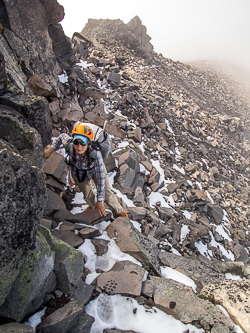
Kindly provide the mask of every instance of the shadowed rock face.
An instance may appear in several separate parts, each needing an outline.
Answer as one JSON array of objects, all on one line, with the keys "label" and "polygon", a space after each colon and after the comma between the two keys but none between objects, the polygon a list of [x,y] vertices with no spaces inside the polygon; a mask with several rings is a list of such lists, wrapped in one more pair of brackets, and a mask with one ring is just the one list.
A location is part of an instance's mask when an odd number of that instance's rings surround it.
[{"label": "shadowed rock face", "polygon": [[[1,51],[5,59],[8,76],[13,79],[7,83],[15,85],[24,92],[24,87],[26,86],[25,77],[28,79],[34,75],[39,75],[45,82],[53,87],[54,91],[54,95],[60,96],[60,92],[58,88],[58,78],[57,73],[61,71],[52,48],[52,41],[49,35],[48,30],[49,25],[53,24],[57,25],[64,17],[64,12],[63,7],[58,4],[57,1],[41,1],[37,0],[33,1],[9,1],[1,0],[0,6],[4,13],[1,18],[1,23],[4,28],[0,37]],[[9,61],[8,56],[13,61]],[[18,72],[18,76],[15,74]]]},{"label": "shadowed rock face", "polygon": [[24,257],[30,249],[35,246],[36,236],[38,226],[43,214],[43,208],[46,202],[46,195],[45,180],[42,171],[35,167],[30,166],[24,158],[6,148],[0,150],[0,204],[1,202],[0,217],[1,222],[0,231],[0,258],[1,292],[0,304],[2,303],[7,294],[12,283],[16,277],[20,266]]}]

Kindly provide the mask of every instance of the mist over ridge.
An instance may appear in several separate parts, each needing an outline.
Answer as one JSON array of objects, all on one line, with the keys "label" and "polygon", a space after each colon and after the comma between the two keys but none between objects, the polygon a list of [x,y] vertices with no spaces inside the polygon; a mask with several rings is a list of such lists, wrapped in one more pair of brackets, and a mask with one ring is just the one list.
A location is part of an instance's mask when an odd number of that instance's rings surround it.
[{"label": "mist over ridge", "polygon": [[248,17],[250,10],[250,3],[246,0],[241,0],[237,2],[230,0],[226,2],[222,0],[203,1],[193,0],[186,1],[180,0],[174,1],[165,1],[157,0],[153,3],[148,1],[144,2],[140,0],[135,3],[131,0],[120,6],[113,0],[107,0],[104,7],[101,2],[97,1],[93,7],[83,4],[78,0],[72,0],[70,3],[65,0],[59,0],[58,2],[65,7],[65,18],[61,23],[64,29],[65,34],[71,37],[75,31],[79,32],[83,29],[89,18],[96,19],[120,19],[125,23],[129,22],[134,16],[138,15],[147,30],[148,35],[152,38],[151,42],[154,47],[155,52],[160,53],[166,58],[181,62],[202,61],[214,61],[231,64],[244,69],[250,73],[250,49],[248,38],[250,31],[250,23]]}]

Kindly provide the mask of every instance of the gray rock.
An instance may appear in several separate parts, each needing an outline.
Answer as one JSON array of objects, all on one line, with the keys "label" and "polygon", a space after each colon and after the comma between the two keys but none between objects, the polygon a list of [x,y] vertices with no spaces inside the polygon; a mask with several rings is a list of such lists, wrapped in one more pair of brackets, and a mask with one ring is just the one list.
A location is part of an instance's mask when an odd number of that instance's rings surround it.
[{"label": "gray rock", "polygon": [[[30,126],[35,128],[40,135],[42,139],[42,143],[43,147],[50,144],[51,133],[52,129],[52,123],[49,108],[49,104],[45,98],[37,96],[17,93],[17,94],[10,93],[6,93],[0,97],[0,103],[5,105],[20,113],[26,120]],[[40,152],[43,153],[43,148]]]},{"label": "gray rock", "polygon": [[84,92],[84,95],[99,100],[105,97],[105,93],[99,89],[98,89],[94,87],[87,87]]},{"label": "gray rock", "polygon": [[135,170],[131,168],[126,164],[123,164],[120,168],[120,174],[118,178],[118,184],[122,187],[126,186],[128,187],[132,187],[133,181],[134,183],[135,175]]},{"label": "gray rock", "polygon": [[233,248],[233,252],[235,256],[236,261],[241,261],[250,263],[249,255],[245,249],[239,244],[238,244]]},{"label": "gray rock", "polygon": [[184,323],[189,323],[194,320],[195,321],[199,321],[204,318],[206,318],[206,322],[212,327],[217,323],[220,322],[232,329],[233,325],[232,321],[227,317],[213,304],[203,300],[194,294],[191,288],[170,279],[166,279],[155,277],[150,277],[153,283],[154,287],[154,298],[155,306],[160,309],[166,313],[171,315]]},{"label": "gray rock", "polygon": [[154,183],[157,183],[158,182],[160,178],[160,174],[159,173],[156,169],[157,168],[153,167],[150,173],[146,178],[146,182],[150,185]]},{"label": "gray rock", "polygon": [[75,248],[82,244],[83,243],[83,239],[74,233],[73,231],[61,230],[54,229],[53,232],[53,233],[56,237],[69,244],[70,245]]},{"label": "gray rock", "polygon": [[137,186],[135,190],[133,201],[134,203],[137,207],[140,206],[144,207],[146,205],[145,200],[144,194],[141,187],[139,186]]},{"label": "gray rock", "polygon": [[107,76],[107,81],[112,84],[119,85],[121,79],[121,75],[116,73],[110,72],[109,72]]},{"label": "gray rock", "polygon": [[221,323],[214,323],[216,324],[212,327],[211,332],[212,333],[230,333],[230,331],[229,327],[226,326]]},{"label": "gray rock", "polygon": [[44,210],[44,215],[47,216],[48,216],[54,213],[55,211],[60,210],[66,210],[66,206],[62,198],[55,192],[48,188],[47,187],[47,191],[46,191],[48,199],[47,203]]},{"label": "gray rock", "polygon": [[92,325],[94,321],[94,318],[84,313],[84,304],[81,302],[73,299],[68,303],[48,316],[39,324],[38,328],[43,330],[43,332],[50,333],[78,333],[80,332],[89,333]]},{"label": "gray rock", "polygon": [[122,116],[118,114],[115,114],[113,119],[112,122],[118,127],[123,129],[124,130],[126,129],[127,125],[127,118]]},{"label": "gray rock", "polygon": [[46,179],[46,186],[50,189],[58,194],[59,194],[64,191],[64,185],[51,176],[48,176],[47,174]]},{"label": "gray rock", "polygon": [[65,159],[63,155],[56,152],[53,152],[50,157],[50,158],[46,160],[46,163],[43,169],[43,170],[45,173],[54,177],[60,182],[65,185],[66,185],[66,178],[68,171],[68,167],[66,163],[65,164]]},{"label": "gray rock", "polygon": [[135,128],[137,129],[132,129],[127,131],[127,134],[129,139],[133,139],[136,143],[137,142],[141,143],[142,139],[141,134],[142,136],[141,129],[140,127]]},{"label": "gray rock", "polygon": [[140,221],[144,219],[147,213],[147,212],[146,208],[140,207],[130,207],[127,209],[127,213],[130,219],[136,221]]},{"label": "gray rock", "polygon": [[83,257],[81,252],[76,250],[71,246],[63,241],[57,238],[47,229],[43,227],[40,227],[40,231],[44,236],[49,244],[51,248],[55,253],[55,272],[57,280],[57,287],[62,291],[76,297],[79,300],[85,304],[90,300],[91,294],[93,290],[93,286],[90,286],[85,283],[82,278],[83,277],[84,261]]},{"label": "gray rock", "polygon": [[188,276],[194,280],[197,286],[197,291],[201,290],[203,286],[210,283],[214,283],[225,278],[224,271],[220,267],[220,263],[218,260],[218,267],[214,263],[210,261],[207,263],[203,262],[198,259],[185,258],[185,257],[177,255],[173,253],[163,252],[159,252],[159,259],[161,263],[165,266],[169,266],[173,268],[177,268]]},{"label": "gray rock", "polygon": [[[11,46],[9,44],[2,34],[1,34],[0,38],[1,60],[1,92],[4,93],[6,92],[9,82],[11,82],[11,85],[14,86],[15,90],[22,92],[26,90],[30,92],[31,95],[32,93],[27,84],[27,77],[24,73],[21,68],[21,66],[17,61],[15,56],[12,52]],[[7,12],[4,13],[7,15]],[[7,74],[8,72],[8,76],[7,78]]]},{"label": "gray rock", "polygon": [[73,214],[69,211],[66,209],[61,209],[57,211],[53,214],[53,219],[58,222],[61,222],[66,220],[75,223],[80,223],[89,224],[89,222],[85,219],[84,218],[80,213],[78,214]]},{"label": "gray rock", "polygon": [[35,333],[35,330],[31,327],[27,325],[18,323],[11,323],[9,324],[5,324],[0,326],[1,333]]},{"label": "gray rock", "polygon": [[83,223],[88,224],[94,225],[100,222],[105,221],[109,221],[111,218],[111,213],[110,211],[106,211],[106,216],[101,216],[97,210],[93,209],[90,209],[86,210],[81,213],[77,214],[77,218],[80,215],[86,222]]},{"label": "gray rock", "polygon": [[11,288],[12,283],[15,281],[27,251],[35,246],[37,229],[43,214],[43,208],[46,202],[46,192],[44,174],[37,168],[31,167],[24,158],[17,154],[10,152],[7,148],[0,150],[0,218],[1,222],[0,227],[0,245],[1,249],[0,260],[0,274],[1,278],[0,285],[1,290],[0,305],[3,303]]},{"label": "gray rock", "polygon": [[172,229],[169,228],[162,223],[160,223],[155,232],[154,237],[159,239],[164,236],[168,235],[172,235],[173,233]]},{"label": "gray rock", "polygon": [[53,95],[52,91],[52,87],[43,81],[38,75],[34,75],[28,80],[28,84],[34,95],[39,96],[49,97],[49,96]]},{"label": "gray rock", "polygon": [[154,285],[152,281],[151,280],[147,280],[143,282],[142,287],[142,295],[152,298],[153,298],[154,290]]},{"label": "gray rock", "polygon": [[41,225],[51,230],[52,222],[52,221],[48,219],[44,219],[44,217],[41,221]]},{"label": "gray rock", "polygon": [[101,288],[105,292],[109,294],[127,294],[135,296],[141,296],[142,281],[144,276],[145,270],[141,267],[129,261],[122,261],[116,263],[110,271],[103,273],[97,277],[97,286]]},{"label": "gray rock", "polygon": [[110,152],[108,156],[104,161],[104,162],[107,172],[108,173],[115,169],[116,167],[115,159],[112,153]]},{"label": "gray rock", "polygon": [[95,237],[99,237],[101,234],[99,230],[94,228],[88,227],[84,227],[79,230],[78,235],[84,239],[90,239]]},{"label": "gray rock", "polygon": [[40,136],[36,130],[27,124],[26,120],[18,113],[13,110],[3,106],[0,106],[0,138],[10,143],[15,146],[18,151],[20,155],[24,157],[30,165],[40,168],[44,165],[45,160],[43,150],[42,141]]},{"label": "gray rock", "polygon": [[[59,63],[67,61],[72,62],[76,61],[76,59],[72,49],[72,44],[70,38],[65,35],[62,28],[60,24],[56,24],[61,21],[60,18],[59,20],[53,23],[54,24],[49,24],[48,29],[49,35],[52,41],[52,44],[53,50]],[[46,15],[50,14],[51,16],[51,10],[48,10],[45,6],[46,11]],[[49,6],[54,2],[45,2],[44,5]],[[57,9],[54,9],[54,13],[56,13],[56,14],[60,12],[57,7]],[[57,6],[61,6],[57,3],[56,4]],[[61,8],[63,9],[62,5]]]},{"label": "gray rock", "polygon": [[221,223],[223,219],[223,209],[217,205],[216,205],[209,203],[208,206],[208,213],[213,217],[217,224]]},{"label": "gray rock", "polygon": [[174,210],[172,208],[160,207],[157,206],[156,208],[159,214],[160,219],[164,220],[165,221],[166,221],[174,216]]},{"label": "gray rock", "polygon": [[124,218],[118,217],[106,228],[106,230],[110,238],[114,238],[121,251],[122,251],[131,255],[141,262],[143,266],[147,270],[152,269],[156,275],[161,276],[160,268],[157,256],[158,250],[150,240],[145,236],[139,233],[133,226],[130,222],[128,218]]},{"label": "gray rock", "polygon": [[108,246],[109,242],[108,240],[96,239],[92,239],[91,242],[95,247],[96,251],[96,255],[98,256],[102,256],[104,254],[108,251]]},{"label": "gray rock", "polygon": [[37,310],[43,302],[46,294],[52,292],[56,286],[56,282],[55,273],[53,272],[54,266],[55,255],[50,248],[44,237],[39,232],[38,235],[35,250],[30,250],[27,255],[18,275],[15,281],[12,285],[11,289],[8,295],[0,309],[0,315],[14,320],[20,322],[28,315]]}]

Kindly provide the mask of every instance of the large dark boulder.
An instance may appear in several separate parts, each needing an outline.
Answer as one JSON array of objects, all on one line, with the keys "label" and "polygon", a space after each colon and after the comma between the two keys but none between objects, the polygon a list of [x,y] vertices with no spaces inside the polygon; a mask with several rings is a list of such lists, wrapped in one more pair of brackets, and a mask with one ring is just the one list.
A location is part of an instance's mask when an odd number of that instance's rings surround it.
[{"label": "large dark boulder", "polygon": [[29,250],[25,256],[24,261],[7,297],[0,308],[0,316],[8,318],[20,322],[27,316],[35,312],[41,305],[44,301],[46,294],[51,293],[56,288],[56,277],[54,271],[54,261],[55,255],[43,236],[39,232],[36,241],[36,246],[33,250]]},{"label": "large dark boulder", "polygon": [[42,143],[41,138],[37,131],[29,125],[21,115],[13,110],[9,109],[6,107],[0,105],[0,138],[7,142],[15,147],[15,151],[22,155],[30,165],[42,168],[45,160],[43,151],[43,147]]},{"label": "large dark boulder", "polygon": [[45,177],[43,172],[36,167],[31,166],[26,159],[6,148],[0,148],[0,240],[0,288],[1,292],[0,297],[0,304],[3,303],[11,288],[12,284],[15,280],[18,274],[26,253],[29,249],[34,248],[36,241],[36,235],[38,227],[43,215],[43,209],[46,203],[46,196]]},{"label": "large dark boulder", "polygon": [[[48,101],[43,97],[38,96],[34,96],[21,93],[11,93],[9,92],[0,97],[0,103],[5,105],[20,113],[27,121],[30,126],[34,127],[41,136],[43,147],[51,143],[52,122],[51,120]],[[0,112],[5,109],[0,104]]]}]

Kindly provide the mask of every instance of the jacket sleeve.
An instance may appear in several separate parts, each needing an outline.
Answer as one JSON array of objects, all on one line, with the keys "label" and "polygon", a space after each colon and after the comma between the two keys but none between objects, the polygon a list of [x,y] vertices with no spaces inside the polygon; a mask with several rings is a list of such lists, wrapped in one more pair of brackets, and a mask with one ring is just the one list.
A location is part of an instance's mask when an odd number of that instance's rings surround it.
[{"label": "jacket sleeve", "polygon": [[104,201],[105,199],[105,184],[106,172],[104,164],[101,153],[100,151],[97,151],[97,154],[95,162],[95,169],[97,181],[97,201],[100,202]]},{"label": "jacket sleeve", "polygon": [[55,149],[55,151],[59,149],[61,145],[63,145],[64,149],[67,144],[72,138],[72,137],[65,133],[63,133],[59,135],[53,142],[50,146],[54,151]]}]

